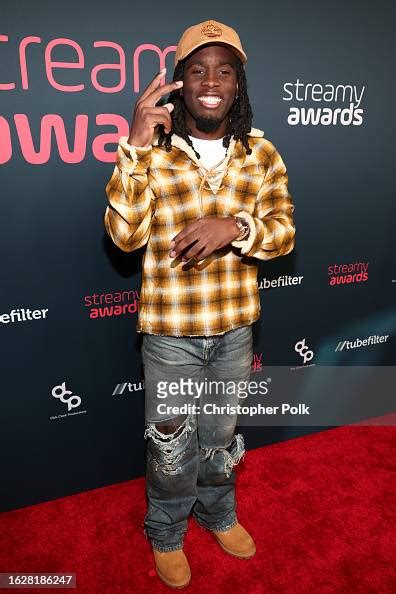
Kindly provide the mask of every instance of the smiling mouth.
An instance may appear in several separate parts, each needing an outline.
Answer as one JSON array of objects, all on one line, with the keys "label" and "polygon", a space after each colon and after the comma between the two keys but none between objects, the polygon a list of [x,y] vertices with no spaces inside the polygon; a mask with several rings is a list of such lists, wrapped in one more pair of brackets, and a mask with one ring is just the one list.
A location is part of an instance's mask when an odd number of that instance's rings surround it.
[{"label": "smiling mouth", "polygon": [[204,106],[204,107],[212,109],[217,107],[221,104],[223,100],[222,97],[218,96],[201,96],[196,99]]}]

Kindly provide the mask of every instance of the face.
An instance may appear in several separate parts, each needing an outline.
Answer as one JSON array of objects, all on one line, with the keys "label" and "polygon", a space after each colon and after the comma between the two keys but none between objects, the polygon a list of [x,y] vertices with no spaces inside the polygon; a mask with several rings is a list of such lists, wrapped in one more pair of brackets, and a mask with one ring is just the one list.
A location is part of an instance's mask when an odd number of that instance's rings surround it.
[{"label": "face", "polygon": [[228,120],[227,116],[230,111],[237,93],[237,86],[236,57],[232,51],[225,46],[210,44],[199,48],[188,57],[185,65],[182,91],[186,110],[186,124],[191,129],[192,135],[199,138],[214,139],[224,136]]}]

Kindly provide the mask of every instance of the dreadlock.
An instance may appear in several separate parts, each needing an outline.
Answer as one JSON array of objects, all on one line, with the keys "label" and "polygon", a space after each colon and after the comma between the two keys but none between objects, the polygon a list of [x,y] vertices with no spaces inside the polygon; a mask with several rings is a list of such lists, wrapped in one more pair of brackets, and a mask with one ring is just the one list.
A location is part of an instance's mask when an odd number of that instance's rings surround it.
[{"label": "dreadlock", "polygon": [[[236,66],[238,86],[238,98],[234,102],[228,115],[228,121],[225,135],[223,139],[223,146],[228,148],[232,136],[237,140],[241,141],[246,150],[246,154],[251,154],[252,150],[249,145],[247,133],[251,130],[252,120],[253,116],[247,91],[247,84],[245,72],[242,62],[237,58],[236,62]],[[185,119],[185,108],[183,99],[180,93],[180,89],[176,89],[171,92],[166,101],[162,99],[161,103],[173,103],[174,107],[171,113],[172,125],[172,130],[166,135],[163,123],[158,126],[159,132],[158,145],[161,146],[165,143],[166,152],[171,152],[171,140],[172,132],[183,138],[194,151],[198,159],[200,159],[200,155],[194,148],[190,138],[191,130],[186,126]],[[175,68],[172,81],[183,80],[186,59],[179,61]]]}]

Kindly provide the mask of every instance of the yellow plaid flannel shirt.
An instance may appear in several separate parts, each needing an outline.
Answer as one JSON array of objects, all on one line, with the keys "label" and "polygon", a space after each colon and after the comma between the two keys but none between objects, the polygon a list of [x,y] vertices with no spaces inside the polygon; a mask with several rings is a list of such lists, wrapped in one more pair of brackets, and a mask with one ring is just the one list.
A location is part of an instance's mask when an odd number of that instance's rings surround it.
[{"label": "yellow plaid flannel shirt", "polygon": [[[243,145],[232,137],[223,162],[210,169],[205,168],[185,140],[176,134],[172,134],[172,150],[168,152],[158,145],[158,132],[148,147],[138,147],[128,144],[126,136],[121,136],[118,143],[116,165],[106,188],[108,203],[104,216],[104,225],[109,236],[122,251],[130,252],[144,246],[142,281],[136,331],[162,335],[195,336],[222,334],[234,328],[251,324],[259,318],[261,309],[257,280],[258,260],[267,260],[290,253],[295,243],[294,206],[287,187],[288,179],[286,168],[278,151],[260,129],[252,128],[249,134],[249,143],[253,153],[247,156]],[[182,262],[181,257],[169,258],[170,244],[174,236],[197,218],[211,215],[222,217],[237,215],[246,219],[250,228],[249,237],[240,241],[235,240],[199,262]]]}]

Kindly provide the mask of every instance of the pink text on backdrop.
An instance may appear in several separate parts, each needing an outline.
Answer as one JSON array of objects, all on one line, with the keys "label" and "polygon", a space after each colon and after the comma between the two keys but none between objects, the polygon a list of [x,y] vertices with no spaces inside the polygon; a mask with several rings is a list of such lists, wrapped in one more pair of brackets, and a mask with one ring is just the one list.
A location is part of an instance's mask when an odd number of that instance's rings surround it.
[{"label": "pink text on backdrop", "polygon": [[[72,69],[85,69],[85,59],[83,49],[76,41],[66,38],[57,38],[50,41],[45,47],[44,54],[45,69],[48,82],[54,88],[62,92],[82,92],[86,86],[82,83],[73,85],[65,85],[56,81],[53,72],[53,68]],[[93,43],[93,48],[102,48],[106,47],[116,51],[118,58],[118,62],[97,64],[91,71],[91,81],[94,88],[98,91],[104,93],[117,93],[124,89],[126,82],[126,59],[124,49],[117,43],[110,41],[97,41]],[[137,46],[133,53],[132,61],[133,69],[133,89],[135,93],[140,92],[140,79],[139,60],[143,52],[154,52],[159,57],[159,70],[165,67],[165,61],[168,54],[176,51],[176,45],[168,46],[162,51],[156,44],[145,43]],[[29,90],[29,72],[26,48],[31,44],[41,44],[42,38],[35,36],[27,36],[22,39],[19,45],[19,58],[21,85],[22,90]],[[53,61],[52,54],[55,47],[67,45],[74,50],[78,60],[74,62]],[[120,80],[116,86],[106,87],[100,84],[97,77],[98,73],[107,70],[119,70]],[[0,82],[0,91],[13,90],[17,88],[15,82]],[[8,35],[0,35],[0,42],[8,42]],[[166,83],[162,80],[161,85]]]},{"label": "pink text on backdrop", "polygon": [[[26,162],[35,165],[46,164],[50,160],[52,145],[52,129],[54,131],[60,159],[65,163],[74,164],[82,162],[86,155],[88,132],[88,116],[84,114],[77,115],[75,119],[72,144],[73,148],[69,150],[69,142],[66,135],[65,125],[62,117],[57,114],[47,114],[41,119],[40,136],[37,150],[35,149],[27,114],[14,114],[15,127],[22,154]],[[102,133],[97,135],[92,142],[92,154],[99,162],[114,162],[116,157],[116,151],[109,152],[104,149],[106,144],[118,143],[120,136],[129,135],[129,122],[122,116],[111,113],[94,115],[96,126],[111,126],[115,128],[115,132]],[[0,116],[0,164],[6,164],[12,157],[12,144],[9,123],[4,117]]]},{"label": "pink text on backdrop", "polygon": [[[73,122],[65,121],[60,114],[46,114],[41,119],[39,140],[33,140],[28,114],[18,113],[13,116],[16,135],[23,158],[30,164],[38,165],[47,163],[51,157],[53,129],[60,159],[63,163],[74,164],[82,162],[86,155],[87,148],[89,116],[85,114],[77,114]],[[72,69],[85,69],[85,59],[83,49],[76,41],[66,38],[57,38],[48,42],[44,50],[45,73],[50,86],[61,92],[74,93],[83,91],[86,87],[83,83],[68,85],[62,84],[55,79],[54,72],[55,68]],[[97,41],[93,43],[93,48],[109,48],[116,51],[118,59],[117,63],[102,63],[95,66],[90,73],[91,82],[96,91],[103,93],[117,93],[124,89],[126,82],[126,61],[124,49],[117,43],[110,41]],[[97,126],[110,126],[114,128],[113,132],[99,133],[92,142],[92,154],[98,160],[104,162],[115,162],[117,152],[104,150],[107,144],[117,144],[119,137],[129,133],[129,122],[119,114],[105,113],[90,116]],[[30,86],[27,47],[32,44],[41,44],[41,38],[36,36],[26,36],[19,42],[20,85],[14,82],[0,82],[0,91],[14,91],[20,89],[33,92]],[[143,52],[154,52],[159,58],[159,69],[164,68],[167,55],[176,50],[176,46],[169,46],[162,51],[156,44],[146,43],[138,45],[133,53],[132,61],[133,71],[133,92],[140,93],[140,76],[139,61]],[[13,156],[11,128],[9,121],[0,114],[0,164],[6,164]],[[69,46],[77,58],[75,62],[54,61],[52,57],[53,49],[63,45]],[[111,87],[105,87],[98,82],[98,74],[107,70],[119,70],[119,83]],[[8,35],[0,35],[0,42],[8,42]],[[65,130],[69,130],[69,140]],[[164,79],[160,85],[166,84]]]}]

